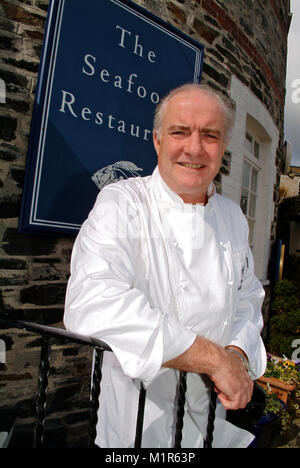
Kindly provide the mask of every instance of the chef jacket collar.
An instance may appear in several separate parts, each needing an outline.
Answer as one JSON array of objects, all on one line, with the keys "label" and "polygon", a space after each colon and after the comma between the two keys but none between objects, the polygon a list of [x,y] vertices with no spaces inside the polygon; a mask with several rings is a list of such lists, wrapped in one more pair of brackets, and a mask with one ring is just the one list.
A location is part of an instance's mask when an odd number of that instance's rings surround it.
[{"label": "chef jacket collar", "polygon": [[[161,176],[159,170],[157,165],[152,175],[151,182],[152,188],[157,195],[159,192],[159,197],[156,198],[162,201],[170,203],[179,203],[184,204],[182,198],[167,185]],[[211,182],[208,188],[207,194],[208,200],[207,206],[217,191],[213,182]]]}]

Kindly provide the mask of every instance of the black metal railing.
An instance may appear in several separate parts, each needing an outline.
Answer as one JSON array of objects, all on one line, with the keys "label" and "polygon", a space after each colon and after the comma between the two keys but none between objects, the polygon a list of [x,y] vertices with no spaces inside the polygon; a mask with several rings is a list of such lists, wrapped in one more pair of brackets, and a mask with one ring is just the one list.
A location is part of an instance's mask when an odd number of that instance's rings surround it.
[{"label": "black metal railing", "polygon": [[101,386],[102,373],[101,370],[102,366],[103,354],[106,351],[110,352],[111,350],[106,344],[99,340],[72,333],[65,330],[30,322],[19,320],[12,320],[5,316],[0,316],[0,323],[7,327],[20,329],[35,333],[41,336],[41,348],[37,389],[35,404],[35,423],[33,443],[34,448],[40,448],[44,446],[44,440],[46,413],[47,395],[48,379],[50,367],[51,344],[55,340],[61,343],[71,343],[89,346],[94,348],[94,354],[95,363],[91,379],[90,411],[89,438],[89,448],[94,447],[94,442],[96,437],[97,413],[99,405],[99,398]]},{"label": "black metal railing", "polygon": [[[44,448],[44,443],[48,379],[50,367],[50,361],[51,345],[53,340],[89,346],[94,348],[94,364],[91,376],[90,411],[89,424],[89,448],[95,448],[96,428],[98,420],[99,398],[101,389],[103,352],[112,352],[110,347],[100,340],[91,337],[87,337],[69,332],[65,330],[22,320],[13,320],[0,314],[0,323],[6,327],[20,329],[35,333],[42,337],[39,370],[35,406],[35,422],[33,442],[33,448]],[[180,448],[182,437],[186,387],[186,372],[180,372],[179,389],[178,394],[176,432],[174,442],[174,448]],[[146,395],[146,390],[141,382],[138,408],[137,415],[135,443],[134,448],[140,448],[142,444],[143,425]],[[216,394],[212,392],[206,439],[204,443],[204,448],[211,448],[212,446],[216,401]]]}]

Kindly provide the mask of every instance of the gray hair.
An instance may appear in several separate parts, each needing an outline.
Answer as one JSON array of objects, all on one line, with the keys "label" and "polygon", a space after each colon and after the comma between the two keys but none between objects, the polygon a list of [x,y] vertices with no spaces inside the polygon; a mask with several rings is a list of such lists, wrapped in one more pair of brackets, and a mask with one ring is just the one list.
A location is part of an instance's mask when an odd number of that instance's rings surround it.
[{"label": "gray hair", "polygon": [[215,98],[224,114],[225,124],[225,135],[228,139],[234,123],[234,111],[232,106],[228,99],[223,95],[219,92],[204,84],[199,84],[189,83],[180,86],[170,91],[160,102],[157,106],[155,111],[154,118],[153,129],[157,132],[159,139],[161,135],[161,130],[162,122],[166,108],[170,100],[176,95],[182,92],[187,92],[195,90],[199,90],[212,97]]}]

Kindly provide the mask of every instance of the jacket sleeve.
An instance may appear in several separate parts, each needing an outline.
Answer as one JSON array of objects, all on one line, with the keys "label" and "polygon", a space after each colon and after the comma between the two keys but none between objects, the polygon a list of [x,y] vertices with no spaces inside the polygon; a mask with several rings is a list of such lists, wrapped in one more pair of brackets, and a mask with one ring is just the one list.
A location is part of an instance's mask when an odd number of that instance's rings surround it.
[{"label": "jacket sleeve", "polygon": [[248,224],[243,215],[242,224],[244,229],[247,248],[246,263],[244,267],[241,285],[238,292],[237,307],[232,328],[230,341],[227,345],[233,345],[241,348],[247,355],[249,360],[250,374],[253,379],[257,379],[265,372],[267,360],[266,351],[261,336],[261,332],[263,327],[262,308],[265,293],[261,283],[254,273],[254,262],[252,252],[248,243]]},{"label": "jacket sleeve", "polygon": [[146,295],[134,286],[135,267],[136,259],[139,254],[139,217],[134,215],[133,211],[135,206],[132,199],[127,198],[114,184],[102,190],[91,213],[83,225],[74,244],[71,262],[71,275],[69,279],[66,296],[64,320],[65,327],[72,332],[101,339],[111,347],[125,374],[132,378],[137,378],[147,382],[156,377],[161,369],[162,363],[186,351],[195,340],[196,334],[185,328],[158,308],[152,307]]}]

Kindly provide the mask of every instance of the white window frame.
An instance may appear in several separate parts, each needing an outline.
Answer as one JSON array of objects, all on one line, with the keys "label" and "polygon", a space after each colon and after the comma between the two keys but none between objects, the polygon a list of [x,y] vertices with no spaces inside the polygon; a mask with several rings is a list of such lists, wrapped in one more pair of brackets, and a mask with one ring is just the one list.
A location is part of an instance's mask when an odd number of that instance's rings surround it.
[{"label": "white window frame", "polygon": [[[255,235],[257,219],[257,210],[260,193],[260,182],[262,145],[259,137],[252,131],[247,128],[246,127],[244,145],[244,155],[242,172],[241,189],[240,205],[248,221],[249,227],[249,239],[250,247],[253,249],[255,245]],[[250,166],[250,174],[248,186],[243,185],[244,180],[244,165],[247,164]],[[257,177],[255,191],[252,185],[253,170],[257,173]],[[242,201],[246,191],[247,193],[247,209],[243,210]],[[254,213],[250,212],[252,204],[251,203],[251,196],[255,198],[255,202]]]},{"label": "white window frame", "polygon": [[[240,205],[244,214],[248,220],[249,228],[249,242],[252,249],[253,249],[255,241],[255,227],[257,219],[257,209],[258,205],[259,189],[260,169],[257,165],[253,164],[247,157],[244,156],[241,188],[241,194]],[[250,168],[249,180],[247,184],[248,185],[244,184],[244,168],[247,163]],[[247,197],[246,208],[245,210],[242,202],[245,198],[245,192]],[[255,173],[257,174],[256,178],[255,189],[253,183],[253,175]],[[254,208],[252,212],[253,205],[251,200],[255,200]]]}]

